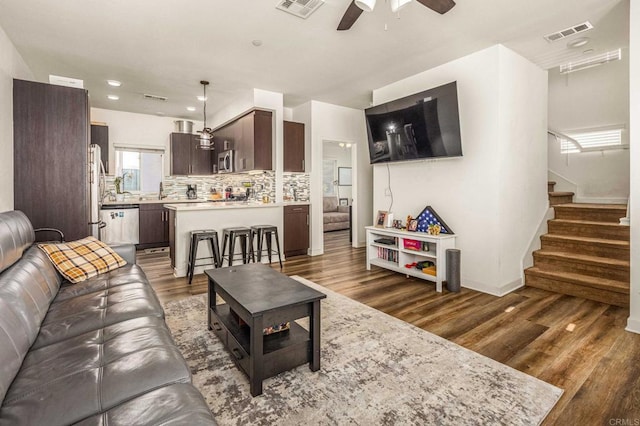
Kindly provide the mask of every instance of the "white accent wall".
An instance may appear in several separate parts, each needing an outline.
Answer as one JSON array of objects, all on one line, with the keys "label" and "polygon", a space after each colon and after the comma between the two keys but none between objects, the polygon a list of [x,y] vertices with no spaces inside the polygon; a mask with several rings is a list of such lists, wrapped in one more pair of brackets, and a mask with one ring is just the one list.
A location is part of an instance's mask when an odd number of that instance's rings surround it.
[{"label": "white accent wall", "polygon": [[[588,69],[567,74],[560,74],[557,68],[549,71],[549,127],[557,131],[565,132],[571,130],[623,124],[627,129],[622,133],[623,143],[629,143],[629,58],[626,48],[621,60]],[[609,150],[598,152],[591,152],[560,154],[560,144],[554,137],[549,137],[549,169],[576,186],[575,202],[601,202],[626,203],[629,193],[629,150]],[[573,190],[557,185],[556,190]],[[556,179],[560,184],[563,180]]]},{"label": "white accent wall", "polygon": [[369,161],[366,130],[363,111],[356,109],[315,101],[310,101],[293,109],[292,120],[305,123],[306,154],[307,164],[311,164],[310,175],[310,182],[311,204],[310,208],[311,224],[311,242],[310,255],[318,255],[324,252],[323,242],[324,242],[322,214],[322,168],[324,141],[352,143],[352,155],[356,158],[352,172],[353,188],[358,189],[352,192],[354,214],[352,224],[355,231],[354,240],[354,246],[363,245],[366,239],[364,227],[372,224],[373,217],[372,208],[372,168]]},{"label": "white accent wall", "polygon": [[4,31],[0,27],[0,212],[14,209],[14,195],[13,142],[13,78],[33,80],[33,74],[24,61]]},{"label": "white accent wall", "polygon": [[463,286],[496,295],[502,295],[522,285],[522,261],[547,207],[547,72],[503,46],[496,45],[373,91],[373,102],[377,105],[457,80],[463,156],[459,158],[408,162],[374,166],[373,181],[373,210],[388,210],[391,200],[385,193],[390,178],[394,198],[393,211],[395,217],[404,219],[409,214],[416,216],[429,204],[457,234],[457,246],[461,251],[461,274]]},{"label": "white accent wall", "polygon": [[627,325],[627,330],[640,333],[640,247],[638,243],[640,239],[640,2],[630,2],[630,46],[629,50],[630,62],[630,130],[630,188],[631,198],[630,205],[631,227],[631,264],[630,315]]}]

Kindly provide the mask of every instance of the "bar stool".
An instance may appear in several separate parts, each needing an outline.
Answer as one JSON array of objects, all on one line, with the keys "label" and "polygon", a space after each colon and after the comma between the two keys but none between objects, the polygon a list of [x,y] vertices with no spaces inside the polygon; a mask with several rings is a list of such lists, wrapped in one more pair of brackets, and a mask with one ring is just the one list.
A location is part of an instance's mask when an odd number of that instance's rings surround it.
[{"label": "bar stool", "polygon": [[[263,241],[266,236],[267,249],[266,250],[270,264],[272,259],[272,255],[277,253],[280,266],[282,269],[282,264],[279,239],[277,226],[269,225],[256,225],[251,227],[251,234],[250,238],[252,250],[253,253],[253,244],[254,236],[257,236],[257,252],[256,261],[260,263],[263,251]],[[272,250],[272,236],[275,236],[275,239],[277,250]]]},{"label": "bar stool", "polygon": [[[227,258],[229,266],[232,266],[235,253],[235,239],[240,238],[241,247],[242,253],[243,263],[248,264],[249,258],[253,259],[253,250],[249,251],[247,243],[251,235],[251,229],[244,227],[234,227],[232,228],[227,228],[223,229],[223,243],[222,250],[221,265],[225,258]],[[225,255],[227,245],[227,241],[229,241],[229,250],[228,255]]]},{"label": "bar stool", "polygon": [[[208,264],[212,264],[215,268],[219,268],[221,265],[220,255],[217,232],[214,230],[198,230],[190,232],[190,246],[188,264],[188,270],[189,284],[191,284],[193,277],[195,266],[202,266]],[[212,256],[210,257],[197,258],[197,254],[198,246],[201,241],[209,241],[211,245]],[[196,265],[197,260],[207,260],[210,259],[212,261]]]}]

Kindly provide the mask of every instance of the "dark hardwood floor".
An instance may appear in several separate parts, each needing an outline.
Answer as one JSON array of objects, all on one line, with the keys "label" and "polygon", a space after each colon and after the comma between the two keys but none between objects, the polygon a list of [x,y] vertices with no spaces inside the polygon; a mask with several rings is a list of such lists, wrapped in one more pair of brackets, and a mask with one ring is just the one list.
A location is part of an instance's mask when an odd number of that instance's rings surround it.
[{"label": "dark hardwood floor", "polygon": [[[284,264],[283,272],[288,275],[299,275],[360,302],[366,304],[488,357],[564,389],[562,398],[546,419],[544,425],[640,425],[640,335],[623,331],[629,314],[627,309],[534,288],[525,287],[501,298],[462,288],[461,293],[436,293],[434,284],[375,267],[370,271],[365,270],[365,249],[354,249],[349,246],[347,232],[325,233],[325,255],[314,257],[302,256],[289,259]],[[195,276],[191,287],[185,278],[173,278],[167,253],[139,254],[139,261],[163,303],[207,291],[204,275]]]}]

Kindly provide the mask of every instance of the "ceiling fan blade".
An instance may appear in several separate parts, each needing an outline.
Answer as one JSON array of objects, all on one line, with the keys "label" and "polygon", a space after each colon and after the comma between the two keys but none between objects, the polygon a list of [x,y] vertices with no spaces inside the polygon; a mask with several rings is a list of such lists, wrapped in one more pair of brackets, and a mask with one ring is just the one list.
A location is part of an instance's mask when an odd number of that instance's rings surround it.
[{"label": "ceiling fan blade", "polygon": [[427,7],[441,14],[444,14],[454,7],[456,3],[452,0],[417,0],[418,2]]},{"label": "ceiling fan blade", "polygon": [[354,0],[350,4],[342,18],[337,28],[338,31],[347,30],[351,28],[352,26],[363,12],[363,10],[356,5]]}]

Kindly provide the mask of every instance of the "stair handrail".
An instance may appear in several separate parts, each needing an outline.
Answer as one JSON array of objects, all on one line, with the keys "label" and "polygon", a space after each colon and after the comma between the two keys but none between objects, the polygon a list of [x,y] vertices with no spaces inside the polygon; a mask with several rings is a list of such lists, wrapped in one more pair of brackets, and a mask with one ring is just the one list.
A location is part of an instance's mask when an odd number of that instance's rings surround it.
[{"label": "stair handrail", "polygon": [[583,148],[582,146],[578,141],[571,137],[563,133],[556,130],[551,129],[547,129],[547,133],[555,137],[558,142],[561,138],[568,141],[577,148],[579,152],[583,152]]}]

